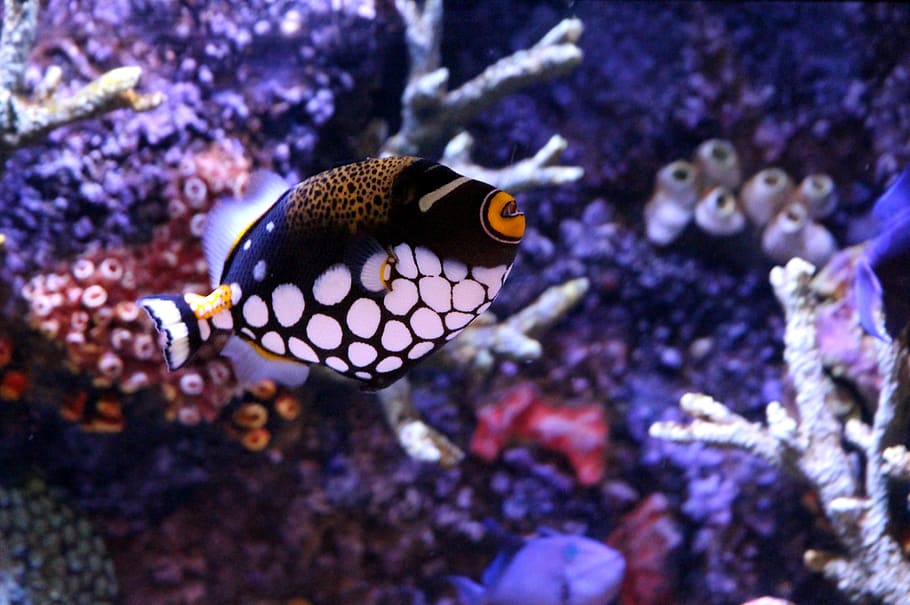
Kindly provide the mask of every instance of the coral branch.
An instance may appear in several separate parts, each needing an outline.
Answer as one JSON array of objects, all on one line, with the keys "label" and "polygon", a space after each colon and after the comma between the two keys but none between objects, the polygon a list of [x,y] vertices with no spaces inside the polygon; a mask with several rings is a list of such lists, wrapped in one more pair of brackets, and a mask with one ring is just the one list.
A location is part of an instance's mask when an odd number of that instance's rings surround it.
[{"label": "coral branch", "polygon": [[4,14],[0,44],[0,89],[14,90],[19,88],[25,68],[26,61],[34,41],[37,20],[38,4],[37,0],[5,0],[4,5]]},{"label": "coral branch", "polygon": [[703,394],[688,393],[681,398],[680,406],[696,420],[685,426],[670,422],[655,423],[650,429],[650,434],[655,437],[682,443],[700,442],[725,447],[731,447],[745,450],[776,466],[782,465],[782,450],[780,441],[770,434],[768,430],[755,423],[749,422],[720,403]]},{"label": "coral branch", "polygon": [[882,472],[890,478],[906,481],[910,481],[910,452],[903,446],[893,446],[884,450],[882,454]]},{"label": "coral branch", "polygon": [[567,147],[567,141],[559,135],[553,135],[544,147],[531,158],[526,159],[504,168],[496,169],[485,168],[474,163],[471,157],[474,140],[467,132],[461,132],[448,143],[443,154],[443,162],[455,170],[476,179],[496,184],[499,188],[514,193],[538,187],[574,182],[582,177],[584,172],[580,167],[558,165],[559,157]]},{"label": "coral branch", "polygon": [[828,407],[827,401],[838,397],[835,387],[825,372],[816,343],[815,317],[813,297],[808,285],[815,267],[796,257],[784,267],[775,267],[771,272],[771,284],[784,310],[787,321],[784,339],[784,359],[796,391],[795,407],[799,410],[800,422],[798,430],[798,462],[801,473],[809,479],[818,490],[823,502],[830,502],[838,497],[854,495],[857,490],[846,454],[840,446],[842,427]]},{"label": "coral branch", "polygon": [[425,423],[412,403],[410,382],[403,378],[377,393],[389,424],[395,432],[400,444],[409,456],[416,460],[437,463],[445,467],[453,466],[463,459],[464,453],[443,435]]},{"label": "coral branch", "polygon": [[37,3],[30,0],[6,0],[3,27],[3,37],[0,41],[0,157],[11,150],[26,144],[64,124],[92,117],[121,108],[144,111],[157,107],[165,99],[162,93],[140,94],[134,90],[141,75],[141,68],[134,66],[117,68],[107,72],[70,95],[55,95],[60,72],[49,69],[42,87],[33,101],[25,100],[18,95],[26,58],[33,42],[37,23]]},{"label": "coral branch", "polygon": [[[906,365],[906,347],[904,342],[880,343],[878,364],[883,383],[872,428],[852,419],[844,427],[832,411],[839,394],[823,369],[815,327],[815,302],[808,283],[815,268],[801,259],[792,259],[785,268],[777,267],[771,272],[771,283],[787,317],[784,357],[794,389],[798,422],[775,401],[767,406],[768,428],[750,423],[706,395],[688,394],[682,398],[681,407],[695,418],[690,424],[658,423],[651,427],[651,435],[679,442],[700,442],[746,450],[807,481],[818,493],[823,509],[844,549],[843,556],[812,550],[805,553],[805,564],[835,582],[839,589],[855,600],[874,599],[890,605],[910,604],[910,567],[897,540],[893,536],[888,506],[890,478],[910,479],[910,459],[905,448],[896,444],[904,428],[907,385],[900,370]],[[844,434],[864,451],[866,459],[865,484],[858,483],[841,443]]]},{"label": "coral branch", "polygon": [[496,324],[491,315],[481,316],[447,347],[442,350],[447,359],[458,365],[466,365],[482,371],[488,370],[496,357],[524,360],[536,359],[540,356],[542,348],[539,342],[533,338],[533,334],[551,325],[563,317],[565,313],[581,299],[589,288],[589,279],[578,278],[547,289],[533,302],[518,313]]},{"label": "coral branch", "polygon": [[442,0],[426,0],[422,12],[414,0],[396,0],[396,7],[405,23],[406,29],[406,37],[409,54],[411,74],[426,74],[436,70],[439,66],[440,60],[440,49],[442,18],[443,13]]},{"label": "coral branch", "polygon": [[509,94],[534,83],[564,75],[576,67],[582,59],[582,52],[576,44],[583,30],[581,21],[575,18],[564,19],[530,49],[519,51],[490,65],[482,73],[446,95],[442,105],[439,123],[433,128],[439,132],[450,132],[453,124],[464,124],[479,111],[493,102]]},{"label": "coral branch", "polygon": [[405,22],[410,61],[410,75],[402,99],[402,125],[400,131],[386,141],[381,151],[387,155],[425,154],[428,150],[451,137],[478,112],[510,93],[534,83],[560,76],[570,71],[581,62],[582,52],[576,43],[582,32],[582,23],[577,19],[566,19],[555,27],[530,49],[519,51],[486,68],[482,73],[454,90],[448,91],[449,71],[440,65],[439,42],[441,38],[442,0],[428,0],[421,11],[412,0],[399,0],[396,4]]}]

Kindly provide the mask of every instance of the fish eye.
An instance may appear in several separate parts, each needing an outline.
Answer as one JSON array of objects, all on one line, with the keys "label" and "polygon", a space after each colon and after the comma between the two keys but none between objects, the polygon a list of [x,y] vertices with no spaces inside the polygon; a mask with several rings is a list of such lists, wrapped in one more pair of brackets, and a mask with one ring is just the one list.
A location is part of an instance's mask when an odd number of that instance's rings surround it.
[{"label": "fish eye", "polygon": [[509,218],[517,216],[521,214],[518,208],[517,202],[513,199],[506,204],[503,208],[501,212],[501,217],[505,218]]},{"label": "fish eye", "polygon": [[520,210],[514,197],[502,191],[494,190],[484,199],[480,214],[481,223],[486,233],[495,240],[503,243],[516,244],[521,240],[525,229],[525,216]]}]

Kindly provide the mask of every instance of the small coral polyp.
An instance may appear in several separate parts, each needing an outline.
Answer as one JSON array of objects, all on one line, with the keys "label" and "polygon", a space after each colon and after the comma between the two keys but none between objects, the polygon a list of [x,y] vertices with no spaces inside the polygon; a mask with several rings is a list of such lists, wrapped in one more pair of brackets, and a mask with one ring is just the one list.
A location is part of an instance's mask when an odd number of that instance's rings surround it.
[{"label": "small coral polyp", "polygon": [[776,167],[764,168],[741,185],[741,169],[736,151],[730,142],[712,138],[698,146],[692,162],[677,160],[661,168],[656,177],[654,192],[644,208],[646,235],[652,243],[662,246],[672,243],[693,221],[701,231],[716,237],[730,236],[743,231],[750,223],[754,229],[760,229],[763,252],[773,261],[783,263],[794,257],[801,257],[816,265],[823,265],[837,250],[837,244],[830,232],[819,222],[833,211],[836,204],[833,179],[824,173],[807,175],[797,187],[785,171]]},{"label": "small coral polyp", "polygon": [[224,144],[185,158],[176,172],[175,181],[166,193],[170,220],[156,229],[150,243],[136,247],[89,251],[58,271],[34,276],[21,290],[29,305],[28,323],[64,348],[69,369],[91,375],[94,387],[129,394],[152,385],[159,385],[169,402],[167,417],[190,423],[214,419],[235,391],[237,386],[230,369],[222,360],[204,355],[183,372],[169,373],[158,357],[155,330],[133,301],[148,291],[190,291],[208,282],[207,268],[198,239],[207,211],[219,195],[237,193],[245,183],[251,165],[236,146]]}]

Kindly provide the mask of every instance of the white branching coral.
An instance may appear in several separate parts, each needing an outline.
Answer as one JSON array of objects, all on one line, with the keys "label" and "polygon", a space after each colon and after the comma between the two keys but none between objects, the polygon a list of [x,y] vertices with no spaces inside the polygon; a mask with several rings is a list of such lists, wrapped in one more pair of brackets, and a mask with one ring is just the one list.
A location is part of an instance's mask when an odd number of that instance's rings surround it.
[{"label": "white branching coral", "polygon": [[559,157],[569,144],[561,135],[553,135],[547,143],[532,157],[519,161],[504,168],[494,169],[483,167],[474,163],[470,157],[474,142],[470,134],[462,132],[447,144],[443,153],[442,162],[458,172],[471,175],[475,179],[496,184],[500,188],[513,194],[533,188],[574,182],[583,176],[583,169],[579,167],[558,165]]},{"label": "white branching coral", "polygon": [[472,177],[491,182],[504,189],[514,192],[532,187],[570,182],[580,179],[584,171],[579,167],[557,165],[558,156],[565,147],[565,140],[555,135],[533,158],[499,170],[488,170],[470,161],[471,139],[459,133],[465,124],[480,111],[507,95],[532,84],[564,75],[576,67],[582,61],[582,51],[576,44],[583,30],[581,21],[573,18],[563,20],[531,48],[514,53],[489,66],[480,74],[453,90],[448,89],[449,70],[441,65],[440,47],[443,9],[441,0],[426,0],[421,9],[415,0],[396,0],[396,5],[405,23],[410,65],[408,82],[402,97],[402,124],[400,130],[385,142],[381,150],[382,155],[422,155],[450,140],[443,160],[457,170]]},{"label": "white branching coral", "polygon": [[568,310],[580,301],[588,290],[590,283],[588,279],[583,277],[570,280],[562,284],[548,288],[535,300],[519,312],[501,321],[497,321],[494,315],[486,313],[473,322],[463,333],[441,352],[443,359],[462,367],[469,366],[480,372],[486,372],[491,368],[496,358],[503,358],[524,361],[538,359],[542,353],[542,345],[533,337],[564,317]]},{"label": "white branching coral", "polygon": [[121,67],[110,70],[71,94],[57,94],[62,72],[58,68],[50,66],[34,98],[29,100],[20,96],[27,57],[34,41],[38,18],[38,0],[5,0],[2,30],[0,34],[0,160],[12,150],[29,143],[61,125],[99,115],[116,109],[127,108],[137,111],[146,111],[159,105],[165,99],[161,93],[141,94],[134,91],[141,75],[141,68],[135,66]]},{"label": "white branching coral", "polygon": [[[809,284],[815,267],[799,258],[771,271],[771,284],[786,313],[784,357],[795,392],[795,416],[776,401],[766,407],[766,425],[750,422],[706,395],[690,393],[683,396],[679,405],[694,418],[689,425],[662,421],[651,426],[651,436],[682,443],[698,442],[745,450],[806,481],[817,492],[824,511],[843,549],[841,554],[810,550],[803,557],[807,565],[835,582],[839,589],[856,602],[872,599],[888,605],[910,605],[910,565],[893,533],[893,522],[889,510],[890,481],[910,478],[910,456],[900,443],[908,402],[907,349],[905,340],[878,343],[878,365],[883,384],[872,426],[855,419],[842,424],[833,411],[841,395],[824,369],[816,339],[815,300]],[[843,446],[844,438],[850,441],[865,457],[865,477],[858,477]]]}]

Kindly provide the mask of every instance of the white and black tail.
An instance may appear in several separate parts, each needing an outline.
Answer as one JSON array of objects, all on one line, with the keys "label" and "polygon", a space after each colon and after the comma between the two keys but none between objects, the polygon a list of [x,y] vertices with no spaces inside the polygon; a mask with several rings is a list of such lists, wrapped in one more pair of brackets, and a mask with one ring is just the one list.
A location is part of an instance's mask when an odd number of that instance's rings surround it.
[{"label": "white and black tail", "polygon": [[156,329],[166,337],[163,346],[164,356],[169,370],[174,371],[184,366],[195,354],[204,342],[212,335],[213,327],[209,319],[198,319],[183,295],[153,295],[138,299],[137,303],[146,310],[155,323]]}]

